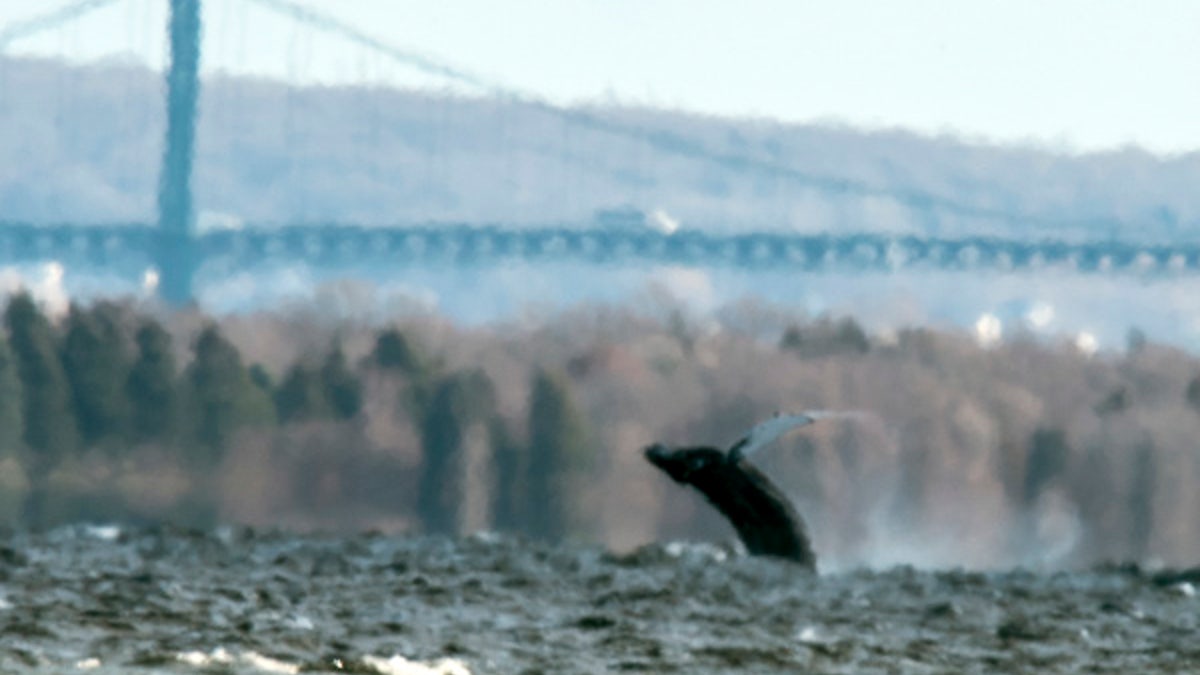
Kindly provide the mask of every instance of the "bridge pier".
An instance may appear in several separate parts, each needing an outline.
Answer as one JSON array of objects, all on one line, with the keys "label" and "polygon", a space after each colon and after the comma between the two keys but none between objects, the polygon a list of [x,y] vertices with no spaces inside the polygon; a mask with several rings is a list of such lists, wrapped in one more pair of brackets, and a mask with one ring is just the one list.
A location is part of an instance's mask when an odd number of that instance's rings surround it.
[{"label": "bridge pier", "polygon": [[190,184],[194,151],[196,113],[199,88],[198,75],[201,33],[201,0],[170,0],[169,28],[171,60],[166,74],[167,96],[167,126],[158,195],[158,243],[155,259],[160,277],[160,295],[166,301],[179,306],[192,300],[192,280],[198,264],[194,238],[194,209]]}]

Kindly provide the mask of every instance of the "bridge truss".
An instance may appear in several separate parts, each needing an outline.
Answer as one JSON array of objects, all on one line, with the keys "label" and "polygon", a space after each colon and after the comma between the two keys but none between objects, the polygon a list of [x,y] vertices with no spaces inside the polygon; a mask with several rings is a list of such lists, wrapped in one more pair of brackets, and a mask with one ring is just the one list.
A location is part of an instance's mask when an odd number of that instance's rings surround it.
[{"label": "bridge truss", "polygon": [[[1052,241],[1029,242],[985,236],[957,238],[881,234],[719,233],[700,231],[608,230],[562,226],[525,228],[451,223],[384,228],[335,224],[258,227],[193,234],[190,240],[197,265],[247,271],[274,263],[348,269],[368,266],[376,269],[399,268],[419,261],[462,265],[488,265],[568,261],[594,265],[673,265],[815,272],[833,270],[899,271],[917,269],[1012,272],[1059,270],[1085,274],[1098,273],[1154,277],[1200,274],[1200,245],[1149,244],[1115,241]],[[113,269],[135,278],[156,265],[165,233],[159,227],[133,224],[83,227],[75,225],[53,226],[0,222],[0,265],[52,259],[71,266]]]}]

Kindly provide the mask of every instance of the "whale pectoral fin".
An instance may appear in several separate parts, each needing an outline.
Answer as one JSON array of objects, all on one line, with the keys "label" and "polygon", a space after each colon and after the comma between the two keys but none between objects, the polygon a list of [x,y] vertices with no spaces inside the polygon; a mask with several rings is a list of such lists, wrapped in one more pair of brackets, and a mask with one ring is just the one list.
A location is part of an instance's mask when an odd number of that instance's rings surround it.
[{"label": "whale pectoral fin", "polygon": [[789,414],[777,413],[772,417],[758,424],[750,430],[729,449],[729,460],[736,461],[752,454],[770,443],[783,434],[790,430],[810,424],[816,420],[822,414],[815,412],[807,412],[798,414]]},{"label": "whale pectoral fin", "polygon": [[743,455],[743,449],[748,443],[750,439],[749,435],[747,435],[737,441],[728,451],[728,456],[731,462],[740,460]]}]

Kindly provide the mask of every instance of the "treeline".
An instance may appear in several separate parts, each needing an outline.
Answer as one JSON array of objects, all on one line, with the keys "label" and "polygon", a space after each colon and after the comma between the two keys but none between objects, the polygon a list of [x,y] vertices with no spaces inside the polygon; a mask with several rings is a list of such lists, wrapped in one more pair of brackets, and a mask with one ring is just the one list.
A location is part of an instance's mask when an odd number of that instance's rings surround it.
[{"label": "treeline", "polygon": [[[3,316],[7,337],[0,336],[0,452],[8,479],[1,485],[4,520],[11,526],[38,528],[81,519],[181,520],[196,525],[214,524],[223,515],[217,476],[238,466],[230,457],[247,437],[272,437],[281,446],[322,426],[335,430],[326,439],[350,456],[368,442],[361,435],[368,382],[399,391],[394,414],[406,418],[418,433],[420,454],[415,496],[398,500],[415,525],[428,532],[455,535],[466,527],[467,510],[480,493],[487,492],[487,520],[474,523],[543,538],[566,537],[573,521],[566,491],[575,471],[585,467],[590,451],[582,420],[561,373],[537,367],[531,371],[532,404],[528,424],[532,443],[521,443],[496,408],[493,382],[481,368],[449,369],[416,348],[405,334],[394,328],[379,330],[370,353],[353,365],[336,340],[324,354],[301,356],[276,378],[259,364],[247,364],[216,322],[207,321],[191,341],[185,365],[177,363],[172,335],[158,320],[120,303],[100,302],[88,307],[73,304],[60,324],[53,324],[28,294],[18,294],[9,301]],[[103,485],[124,465],[141,461],[181,470],[187,484],[160,510],[141,510],[119,484]],[[470,472],[496,475],[486,488],[471,484]],[[302,463],[262,469],[268,474],[313,467]],[[355,501],[355,485],[346,485],[343,499]],[[395,489],[399,490],[412,481],[398,480]],[[476,456],[486,446],[488,458]]]},{"label": "treeline", "polygon": [[621,550],[663,538],[731,540],[732,530],[702,501],[647,466],[640,450],[650,443],[725,445],[773,411],[822,408],[863,411],[854,421],[826,420],[785,437],[754,459],[790,493],[811,525],[824,568],[865,563],[1001,567],[1021,564],[1053,566],[1119,558],[1193,565],[1200,554],[1200,359],[1132,333],[1126,350],[1092,355],[1071,344],[1018,334],[987,348],[966,334],[917,328],[872,335],[851,319],[809,318],[750,303],[726,307],[713,322],[692,320],[682,309],[654,315],[605,306],[582,308],[542,320],[467,329],[424,314],[387,326],[324,322],[317,314],[268,313],[222,318],[101,302],[49,320],[28,296],[18,295],[6,306],[0,358],[0,517],[12,527],[42,527],[77,520],[169,521],[205,526],[220,522],[303,529],[373,529],[453,535],[493,529],[549,539],[584,538]]}]

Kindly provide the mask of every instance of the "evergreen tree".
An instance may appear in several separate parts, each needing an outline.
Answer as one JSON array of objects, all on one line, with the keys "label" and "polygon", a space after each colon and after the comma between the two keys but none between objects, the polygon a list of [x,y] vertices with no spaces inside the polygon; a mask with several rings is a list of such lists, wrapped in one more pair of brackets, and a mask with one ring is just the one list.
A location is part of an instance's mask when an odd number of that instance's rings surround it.
[{"label": "evergreen tree", "polygon": [[504,420],[498,417],[494,417],[489,428],[489,436],[495,468],[495,490],[493,495],[492,510],[493,525],[497,530],[513,532],[521,531],[526,527],[527,511],[524,490],[524,480],[528,460],[526,449],[516,441]]},{"label": "evergreen tree", "polygon": [[571,398],[565,374],[539,368],[534,372],[529,413],[530,448],[527,478],[530,533],[538,537],[554,540],[564,538],[576,519],[572,512],[571,477],[587,465],[589,454],[582,419]]},{"label": "evergreen tree", "polygon": [[463,477],[464,443],[471,426],[489,416],[493,397],[491,382],[482,371],[453,373],[441,379],[435,390],[422,425],[423,467],[418,498],[418,511],[427,532],[446,534],[455,534],[461,519],[461,508],[465,498],[463,491]]},{"label": "evergreen tree", "polygon": [[418,497],[418,513],[427,532],[453,534],[458,520],[461,482],[455,472],[462,452],[463,433],[467,424],[467,401],[463,380],[459,374],[452,374],[441,381],[436,388],[422,426],[423,465]]},{"label": "evergreen tree", "polygon": [[130,406],[130,428],[133,439],[140,442],[150,441],[169,442],[176,440],[179,427],[180,406],[175,359],[171,347],[171,336],[155,320],[147,320],[138,331],[135,338],[138,352],[126,382],[126,393]]},{"label": "evergreen tree", "polygon": [[847,354],[863,354],[870,351],[870,342],[865,332],[858,323],[848,317],[835,321],[827,317],[801,328],[793,324],[786,329],[780,341],[780,348],[786,351],[792,351],[804,358],[819,358]]},{"label": "evergreen tree", "polygon": [[13,354],[6,339],[0,334],[0,459],[15,456],[21,445],[24,428],[23,411],[23,398],[17,365]]},{"label": "evergreen tree", "polygon": [[1200,412],[1200,375],[1197,375],[1190,379],[1185,391],[1185,398],[1189,406],[1195,411]]},{"label": "evergreen tree", "polygon": [[377,335],[374,347],[369,358],[370,362],[382,370],[399,372],[411,377],[422,373],[427,369],[423,359],[405,334],[395,327],[391,327],[382,331]]},{"label": "evergreen tree", "polygon": [[236,348],[222,336],[216,325],[210,325],[201,332],[194,345],[194,359],[187,369],[186,378],[190,390],[189,411],[195,422],[195,438],[207,452],[206,460],[213,462],[218,460],[236,431],[249,425],[270,423],[274,416],[271,401],[258,386],[252,382]]},{"label": "evergreen tree", "polygon": [[31,455],[31,462],[28,469],[34,481],[43,477],[68,454],[78,448],[78,436],[70,404],[70,389],[57,351],[52,327],[28,294],[22,293],[11,298],[5,316],[23,393],[24,442]]},{"label": "evergreen tree", "polygon": [[21,293],[10,299],[5,316],[22,392],[23,442],[28,454],[25,466],[30,488],[24,507],[24,518],[27,525],[37,530],[46,526],[47,479],[51,471],[69,454],[77,449],[79,441],[74,419],[71,413],[70,390],[59,356],[52,327],[28,294]]},{"label": "evergreen tree", "polygon": [[1057,428],[1038,428],[1032,435],[1025,473],[1024,492],[1024,502],[1027,507],[1034,504],[1047,486],[1058,480],[1065,472],[1070,454],[1065,432]]},{"label": "evergreen tree", "polygon": [[274,398],[278,418],[281,423],[308,421],[326,418],[330,416],[330,404],[326,395],[324,384],[316,371],[299,360],[289,368],[275,393]]},{"label": "evergreen tree", "polygon": [[251,365],[248,371],[248,375],[252,384],[256,386],[260,391],[269,398],[274,389],[274,385],[272,377],[263,365],[259,363],[256,363]]},{"label": "evergreen tree", "polygon": [[407,381],[402,400],[412,420],[418,425],[422,424],[433,396],[440,369],[438,365],[425,357],[407,336],[397,328],[392,327],[382,331],[377,335],[375,344],[368,361],[385,372],[402,375]]},{"label": "evergreen tree", "polygon": [[22,393],[15,360],[2,330],[0,330],[0,527],[8,528],[20,526],[23,506],[28,503],[29,493],[28,479],[20,458],[23,429]]},{"label": "evergreen tree", "polygon": [[363,384],[355,374],[348,368],[345,356],[340,346],[335,346],[327,356],[321,368],[320,375],[325,397],[334,416],[342,420],[354,418],[361,409],[363,401]]},{"label": "evergreen tree", "polygon": [[1149,556],[1153,530],[1155,524],[1154,501],[1159,472],[1156,449],[1153,439],[1148,436],[1135,448],[1134,463],[1128,494],[1129,528],[1131,553],[1134,560],[1143,560]]},{"label": "evergreen tree", "polygon": [[71,305],[62,347],[62,361],[71,390],[77,424],[82,440],[88,445],[115,438],[123,437],[127,432],[130,408],[126,392],[126,385],[131,365],[120,329],[113,314],[98,306],[91,311],[84,310],[77,305]]}]

